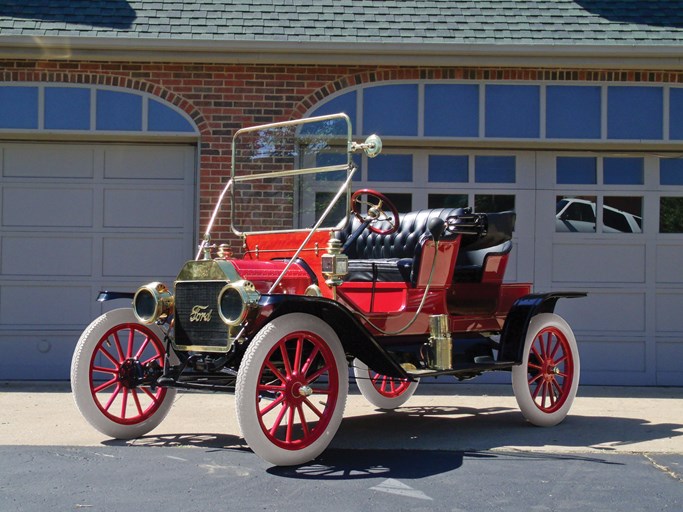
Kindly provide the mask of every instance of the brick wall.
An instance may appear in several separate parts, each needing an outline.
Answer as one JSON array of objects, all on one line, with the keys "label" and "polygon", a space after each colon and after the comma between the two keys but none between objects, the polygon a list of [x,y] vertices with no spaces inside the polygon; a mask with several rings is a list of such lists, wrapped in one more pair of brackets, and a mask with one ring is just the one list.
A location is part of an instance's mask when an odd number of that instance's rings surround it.
[{"label": "brick wall", "polygon": [[[524,80],[602,82],[683,83],[683,71],[622,71],[618,70],[470,68],[383,68],[358,66],[288,65],[231,65],[164,63],[8,60],[0,60],[0,82],[58,82],[92,84],[130,88],[157,96],[181,108],[194,120],[201,134],[199,183],[200,189],[200,231],[206,227],[213,205],[229,175],[232,136],[237,129],[247,126],[302,117],[312,107],[327,96],[344,88],[364,83],[392,80],[446,79],[469,80]],[[282,216],[267,197],[268,191],[254,187],[251,194],[256,208],[266,204],[257,213],[264,226],[270,221]],[[230,233],[228,217],[221,216],[214,231],[216,240],[230,240],[236,250],[240,246]]]}]

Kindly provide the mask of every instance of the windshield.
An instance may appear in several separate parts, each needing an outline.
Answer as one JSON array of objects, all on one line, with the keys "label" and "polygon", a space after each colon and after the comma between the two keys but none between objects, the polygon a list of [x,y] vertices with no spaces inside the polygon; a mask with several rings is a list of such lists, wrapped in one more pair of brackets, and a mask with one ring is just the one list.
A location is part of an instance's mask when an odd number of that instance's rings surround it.
[{"label": "windshield", "polygon": [[347,190],[339,198],[323,220],[322,227],[333,227],[343,220],[348,211],[350,164],[351,127],[349,119],[344,113],[333,115],[265,125],[239,130],[233,138],[231,179],[233,183],[230,200],[232,230],[236,233],[310,228],[318,222],[342,186]]}]

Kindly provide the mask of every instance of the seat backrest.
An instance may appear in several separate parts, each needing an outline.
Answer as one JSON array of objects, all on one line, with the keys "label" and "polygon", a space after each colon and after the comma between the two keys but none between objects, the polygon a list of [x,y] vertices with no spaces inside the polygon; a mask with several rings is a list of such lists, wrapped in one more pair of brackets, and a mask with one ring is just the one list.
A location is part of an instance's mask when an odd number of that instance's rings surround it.
[{"label": "seat backrest", "polygon": [[[447,217],[456,215],[463,210],[456,208],[438,208],[414,211],[403,214],[399,214],[400,224],[396,232],[386,235],[381,235],[366,229],[361,234],[347,250],[347,254],[350,259],[369,259],[412,258],[415,254],[416,249],[421,238],[427,231],[427,226],[430,218],[439,217],[445,220]],[[337,233],[337,237],[343,242],[360,226],[361,222],[354,217],[342,230]],[[387,222],[381,222],[375,226],[381,230],[389,226]]]}]

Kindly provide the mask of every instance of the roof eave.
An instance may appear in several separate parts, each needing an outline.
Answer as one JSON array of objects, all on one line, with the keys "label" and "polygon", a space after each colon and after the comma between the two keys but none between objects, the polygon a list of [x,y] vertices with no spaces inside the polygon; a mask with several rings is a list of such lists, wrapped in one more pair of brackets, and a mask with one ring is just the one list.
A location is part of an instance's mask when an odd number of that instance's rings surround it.
[{"label": "roof eave", "polygon": [[573,68],[596,68],[677,70],[683,68],[683,46],[648,44],[627,45],[623,44],[596,45],[580,44],[493,44],[350,42],[306,42],[238,40],[187,40],[177,39],[29,36],[0,36],[0,58],[11,58],[52,60],[145,61],[237,63],[337,64],[350,65],[455,66]]}]

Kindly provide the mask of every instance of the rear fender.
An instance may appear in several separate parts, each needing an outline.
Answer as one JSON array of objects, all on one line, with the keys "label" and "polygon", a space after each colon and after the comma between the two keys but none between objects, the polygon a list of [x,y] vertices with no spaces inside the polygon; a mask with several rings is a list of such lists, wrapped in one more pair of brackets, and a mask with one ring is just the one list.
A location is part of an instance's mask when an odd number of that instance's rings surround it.
[{"label": "rear fender", "polygon": [[586,292],[552,292],[543,294],[531,294],[521,297],[514,302],[507,315],[501,336],[498,361],[512,361],[518,364],[522,363],[524,344],[531,319],[535,316],[542,313],[553,313],[557,301],[561,298],[577,298],[586,296]]},{"label": "rear fender", "polygon": [[412,380],[405,371],[386,350],[379,345],[375,339],[361,323],[346,308],[335,301],[321,297],[270,294],[262,296],[259,303],[259,314],[250,323],[250,335],[255,335],[263,326],[279,316],[296,312],[307,313],[320,318],[333,328],[338,336],[347,355],[359,359],[375,371],[383,375]]}]

